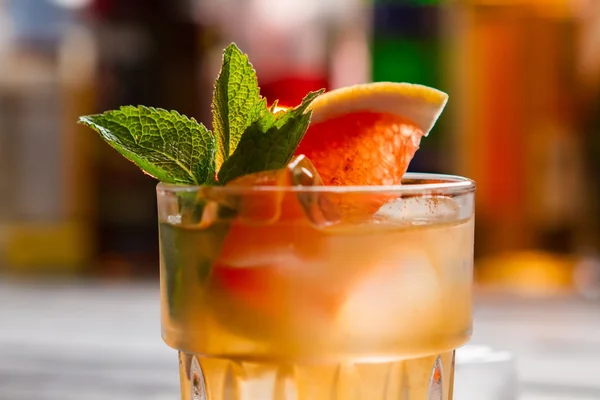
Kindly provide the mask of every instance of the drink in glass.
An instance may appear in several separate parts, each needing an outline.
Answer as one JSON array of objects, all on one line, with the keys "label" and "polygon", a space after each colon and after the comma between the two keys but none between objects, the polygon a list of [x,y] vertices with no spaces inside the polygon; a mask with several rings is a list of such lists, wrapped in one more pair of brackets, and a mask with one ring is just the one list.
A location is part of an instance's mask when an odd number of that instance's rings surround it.
[{"label": "drink in glass", "polygon": [[311,171],[300,163],[288,171],[294,180],[304,180],[305,186],[187,187],[160,184],[157,188],[160,224],[162,327],[164,341],[179,352],[182,399],[304,400],[361,399],[452,400],[454,350],[467,342],[471,333],[472,304],[471,293],[473,253],[473,182],[463,178],[439,175],[407,174],[401,186],[375,187],[310,186]]}]

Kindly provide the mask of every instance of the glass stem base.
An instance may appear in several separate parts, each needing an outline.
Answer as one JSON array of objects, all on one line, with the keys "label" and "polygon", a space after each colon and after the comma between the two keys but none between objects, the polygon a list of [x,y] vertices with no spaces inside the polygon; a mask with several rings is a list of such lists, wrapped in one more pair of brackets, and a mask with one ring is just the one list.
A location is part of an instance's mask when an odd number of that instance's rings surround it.
[{"label": "glass stem base", "polygon": [[452,400],[454,369],[454,351],[416,359],[377,363],[361,363],[290,365],[262,362],[249,362],[219,358],[211,358],[180,352],[179,358],[182,396],[182,400]]}]

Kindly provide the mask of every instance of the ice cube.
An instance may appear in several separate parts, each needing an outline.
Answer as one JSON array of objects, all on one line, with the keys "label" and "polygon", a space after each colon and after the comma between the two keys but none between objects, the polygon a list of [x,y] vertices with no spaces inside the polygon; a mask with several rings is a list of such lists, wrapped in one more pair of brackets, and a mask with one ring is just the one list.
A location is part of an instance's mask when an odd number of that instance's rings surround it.
[{"label": "ice cube", "polygon": [[401,198],[393,202],[387,204],[380,208],[375,215],[375,217],[390,220],[413,223],[414,224],[425,223],[433,221],[439,221],[450,220],[458,218],[460,209],[459,204],[450,197],[442,196],[421,196],[417,197],[411,197]]},{"label": "ice cube", "polygon": [[[325,227],[337,224],[341,221],[341,215],[329,198],[328,194],[317,191],[311,191],[309,188],[323,185],[322,179],[313,164],[306,157],[301,155],[295,158],[288,166],[291,177],[292,185],[301,187],[297,195],[298,200],[310,222],[317,227]],[[307,189],[302,191],[303,187]]]},{"label": "ice cube", "polygon": [[[310,189],[323,184],[317,170],[305,156],[296,156],[284,169],[264,171],[242,176],[229,182],[226,187],[236,189],[231,191],[210,187],[205,189],[204,197],[219,206],[215,209],[227,208],[243,223],[251,225],[271,225],[283,220],[288,221],[306,217],[313,224],[319,226],[326,226],[336,223],[339,219],[338,214],[323,192]],[[252,189],[260,186],[262,189]]]},{"label": "ice cube", "polygon": [[[239,199],[237,207],[237,218],[240,223],[233,225],[222,250],[222,261],[229,266],[242,267],[262,266],[266,265],[291,267],[313,259],[320,257],[320,242],[313,226],[327,226],[335,222],[337,217],[335,210],[320,191],[310,191],[312,187],[321,185],[322,181],[310,161],[303,156],[297,156],[285,169],[270,171],[244,176],[230,183],[231,186],[246,187]],[[252,186],[263,185],[263,190],[252,190]]]},{"label": "ice cube", "polygon": [[371,336],[375,339],[380,339],[385,336],[396,338],[403,336],[414,337],[432,332],[440,322],[438,317],[441,304],[441,287],[436,271],[425,253],[405,247],[400,252],[382,257],[370,270],[368,276],[361,280],[351,289],[339,313],[337,322],[339,327],[346,336],[362,338]]}]

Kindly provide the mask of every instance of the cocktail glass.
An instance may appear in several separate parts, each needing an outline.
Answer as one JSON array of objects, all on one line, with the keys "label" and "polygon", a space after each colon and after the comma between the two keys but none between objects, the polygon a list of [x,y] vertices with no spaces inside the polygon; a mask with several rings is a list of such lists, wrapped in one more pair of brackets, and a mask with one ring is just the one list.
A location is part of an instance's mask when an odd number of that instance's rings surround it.
[{"label": "cocktail glass", "polygon": [[407,173],[402,185],[347,187],[311,186],[311,172],[301,168],[291,173],[300,186],[215,187],[157,186],[160,229],[162,333],[164,341],[178,352],[183,400],[388,400],[452,400],[454,350],[469,341],[472,327],[472,281],[475,183],[462,177]]}]

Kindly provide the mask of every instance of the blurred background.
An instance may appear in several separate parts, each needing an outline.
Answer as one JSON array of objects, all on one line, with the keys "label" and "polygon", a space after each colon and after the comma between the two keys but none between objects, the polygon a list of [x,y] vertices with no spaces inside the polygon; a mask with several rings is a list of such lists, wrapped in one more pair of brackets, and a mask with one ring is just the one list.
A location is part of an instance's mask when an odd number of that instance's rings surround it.
[{"label": "blurred background", "polygon": [[306,92],[324,87],[329,89],[366,81],[403,81],[435,86],[449,93],[452,101],[411,165],[411,170],[461,174],[477,180],[477,276],[479,283],[516,291],[543,293],[574,290],[593,296],[598,282],[596,267],[600,244],[598,194],[600,181],[600,5],[597,0],[285,0],[0,0],[0,270],[8,275],[81,276],[114,279],[157,278],[157,231],[154,183],[89,131],[75,124],[78,116],[135,103],[178,110],[211,126],[210,101],[224,46],[233,40],[249,55],[257,69],[264,96],[295,106]]},{"label": "blurred background", "polygon": [[[574,298],[591,302],[594,318],[600,320],[600,105],[600,0],[0,0],[0,282],[43,282],[84,278],[85,282],[158,282],[158,260],[155,181],[137,170],[88,129],[76,125],[77,117],[129,104],[141,104],[177,110],[210,125],[210,101],[224,46],[234,40],[249,55],[258,73],[263,95],[284,105],[296,105],[307,91],[369,81],[403,81],[435,86],[449,93],[451,100],[442,118],[422,146],[410,168],[415,171],[453,173],[477,180],[476,276],[478,289],[484,296],[509,293],[523,299],[510,304],[520,307],[533,297],[554,305],[555,299]],[[7,295],[1,307],[10,308],[14,298]],[[72,298],[79,302],[87,294],[84,290]]]},{"label": "blurred background", "polygon": [[11,276],[81,276],[108,279],[155,279],[157,275],[157,231],[154,180],[145,176],[85,128],[74,124],[78,116],[135,103],[178,110],[211,126],[210,101],[224,46],[233,40],[249,55],[257,70],[263,95],[284,105],[296,105],[308,90],[331,88],[367,81],[405,81],[438,87],[452,96],[447,110],[409,168],[416,171],[453,173],[471,177],[478,182],[476,258],[478,282],[491,288],[546,295],[572,290],[592,297],[600,294],[600,269],[597,256],[600,245],[600,27],[600,1],[591,0],[133,0],[0,0],[0,273]]}]

